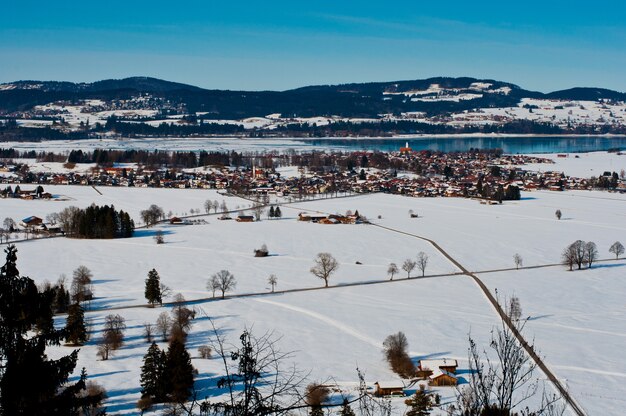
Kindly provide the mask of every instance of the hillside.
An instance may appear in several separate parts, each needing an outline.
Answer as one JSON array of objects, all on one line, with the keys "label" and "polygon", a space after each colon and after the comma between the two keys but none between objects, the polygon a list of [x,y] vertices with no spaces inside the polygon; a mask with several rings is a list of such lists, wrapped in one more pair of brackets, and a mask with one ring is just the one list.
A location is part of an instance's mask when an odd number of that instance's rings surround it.
[{"label": "hillside", "polygon": [[[0,127],[0,141],[82,138],[112,134],[124,137],[141,136],[271,135],[276,136],[379,136],[403,134],[520,133],[525,134],[625,134],[626,93],[597,88],[574,88],[545,94],[526,90],[514,84],[493,80],[437,77],[421,80],[310,86],[284,91],[247,91],[209,90],[189,85],[145,77],[133,77],[119,80],[105,80],[92,83],[79,83],[48,81],[21,81],[0,85],[0,116],[6,120]],[[28,131],[33,128],[46,128],[47,131]]]}]

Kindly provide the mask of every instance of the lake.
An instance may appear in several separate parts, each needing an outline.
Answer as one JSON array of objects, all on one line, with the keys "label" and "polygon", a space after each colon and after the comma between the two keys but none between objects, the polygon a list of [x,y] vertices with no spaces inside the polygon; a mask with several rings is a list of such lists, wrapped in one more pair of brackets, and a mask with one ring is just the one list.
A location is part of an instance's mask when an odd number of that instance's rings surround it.
[{"label": "lake", "polygon": [[626,137],[587,136],[557,137],[552,136],[540,137],[502,137],[474,137],[442,138],[428,137],[407,139],[385,138],[358,139],[350,138],[343,139],[339,138],[327,139],[299,139],[314,147],[323,148],[344,148],[348,150],[364,150],[397,151],[400,147],[404,147],[407,142],[413,150],[428,150],[448,152],[459,151],[467,151],[471,149],[501,149],[507,154],[528,153],[570,153],[600,151],[615,149],[626,150]]}]

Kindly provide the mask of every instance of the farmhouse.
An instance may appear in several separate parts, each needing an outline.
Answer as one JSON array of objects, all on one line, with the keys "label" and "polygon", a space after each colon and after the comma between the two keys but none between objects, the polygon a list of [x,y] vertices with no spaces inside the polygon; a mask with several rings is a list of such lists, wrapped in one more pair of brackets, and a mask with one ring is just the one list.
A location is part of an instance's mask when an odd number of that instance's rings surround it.
[{"label": "farmhouse", "polygon": [[404,396],[404,384],[400,381],[383,381],[374,383],[375,388],[374,395],[379,397],[382,396],[386,396],[395,395]]},{"label": "farmhouse", "polygon": [[458,381],[455,374],[458,364],[456,360],[443,358],[445,359],[431,360],[419,360],[419,371],[428,376],[429,385],[436,386],[456,386]]},{"label": "farmhouse", "polygon": [[35,227],[43,224],[43,220],[41,218],[34,216],[31,216],[24,218],[20,223],[21,226],[27,228],[33,228]]}]

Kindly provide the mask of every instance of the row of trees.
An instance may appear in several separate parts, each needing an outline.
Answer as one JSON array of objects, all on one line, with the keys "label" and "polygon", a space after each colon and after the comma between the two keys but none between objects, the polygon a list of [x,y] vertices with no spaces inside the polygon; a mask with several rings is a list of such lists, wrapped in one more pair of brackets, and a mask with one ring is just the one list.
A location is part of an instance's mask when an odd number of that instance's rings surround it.
[{"label": "row of trees", "polygon": [[[410,279],[412,271],[417,267],[421,272],[423,278],[425,275],[425,271],[427,267],[429,260],[429,256],[424,252],[419,252],[416,261],[412,259],[407,259],[403,262],[402,267],[403,271],[407,272],[407,278]],[[390,263],[388,266],[387,273],[390,277],[390,280],[393,280],[394,276],[399,272],[398,266],[394,263]]]},{"label": "row of trees", "polygon": [[51,220],[60,224],[66,235],[77,238],[101,239],[122,238],[127,238],[133,236],[135,226],[133,221],[128,214],[122,210],[116,211],[113,205],[98,206],[94,204],[84,209],[71,206],[66,208],[59,213],[51,216]]}]

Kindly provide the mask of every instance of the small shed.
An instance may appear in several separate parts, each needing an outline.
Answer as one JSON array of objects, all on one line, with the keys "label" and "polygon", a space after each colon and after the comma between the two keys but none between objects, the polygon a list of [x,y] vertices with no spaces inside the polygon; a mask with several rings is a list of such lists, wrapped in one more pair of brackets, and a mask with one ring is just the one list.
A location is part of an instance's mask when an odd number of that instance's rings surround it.
[{"label": "small shed", "polygon": [[384,396],[388,396],[395,395],[404,396],[404,384],[399,381],[384,381],[378,382],[374,383],[375,388],[374,395],[379,397]]}]

